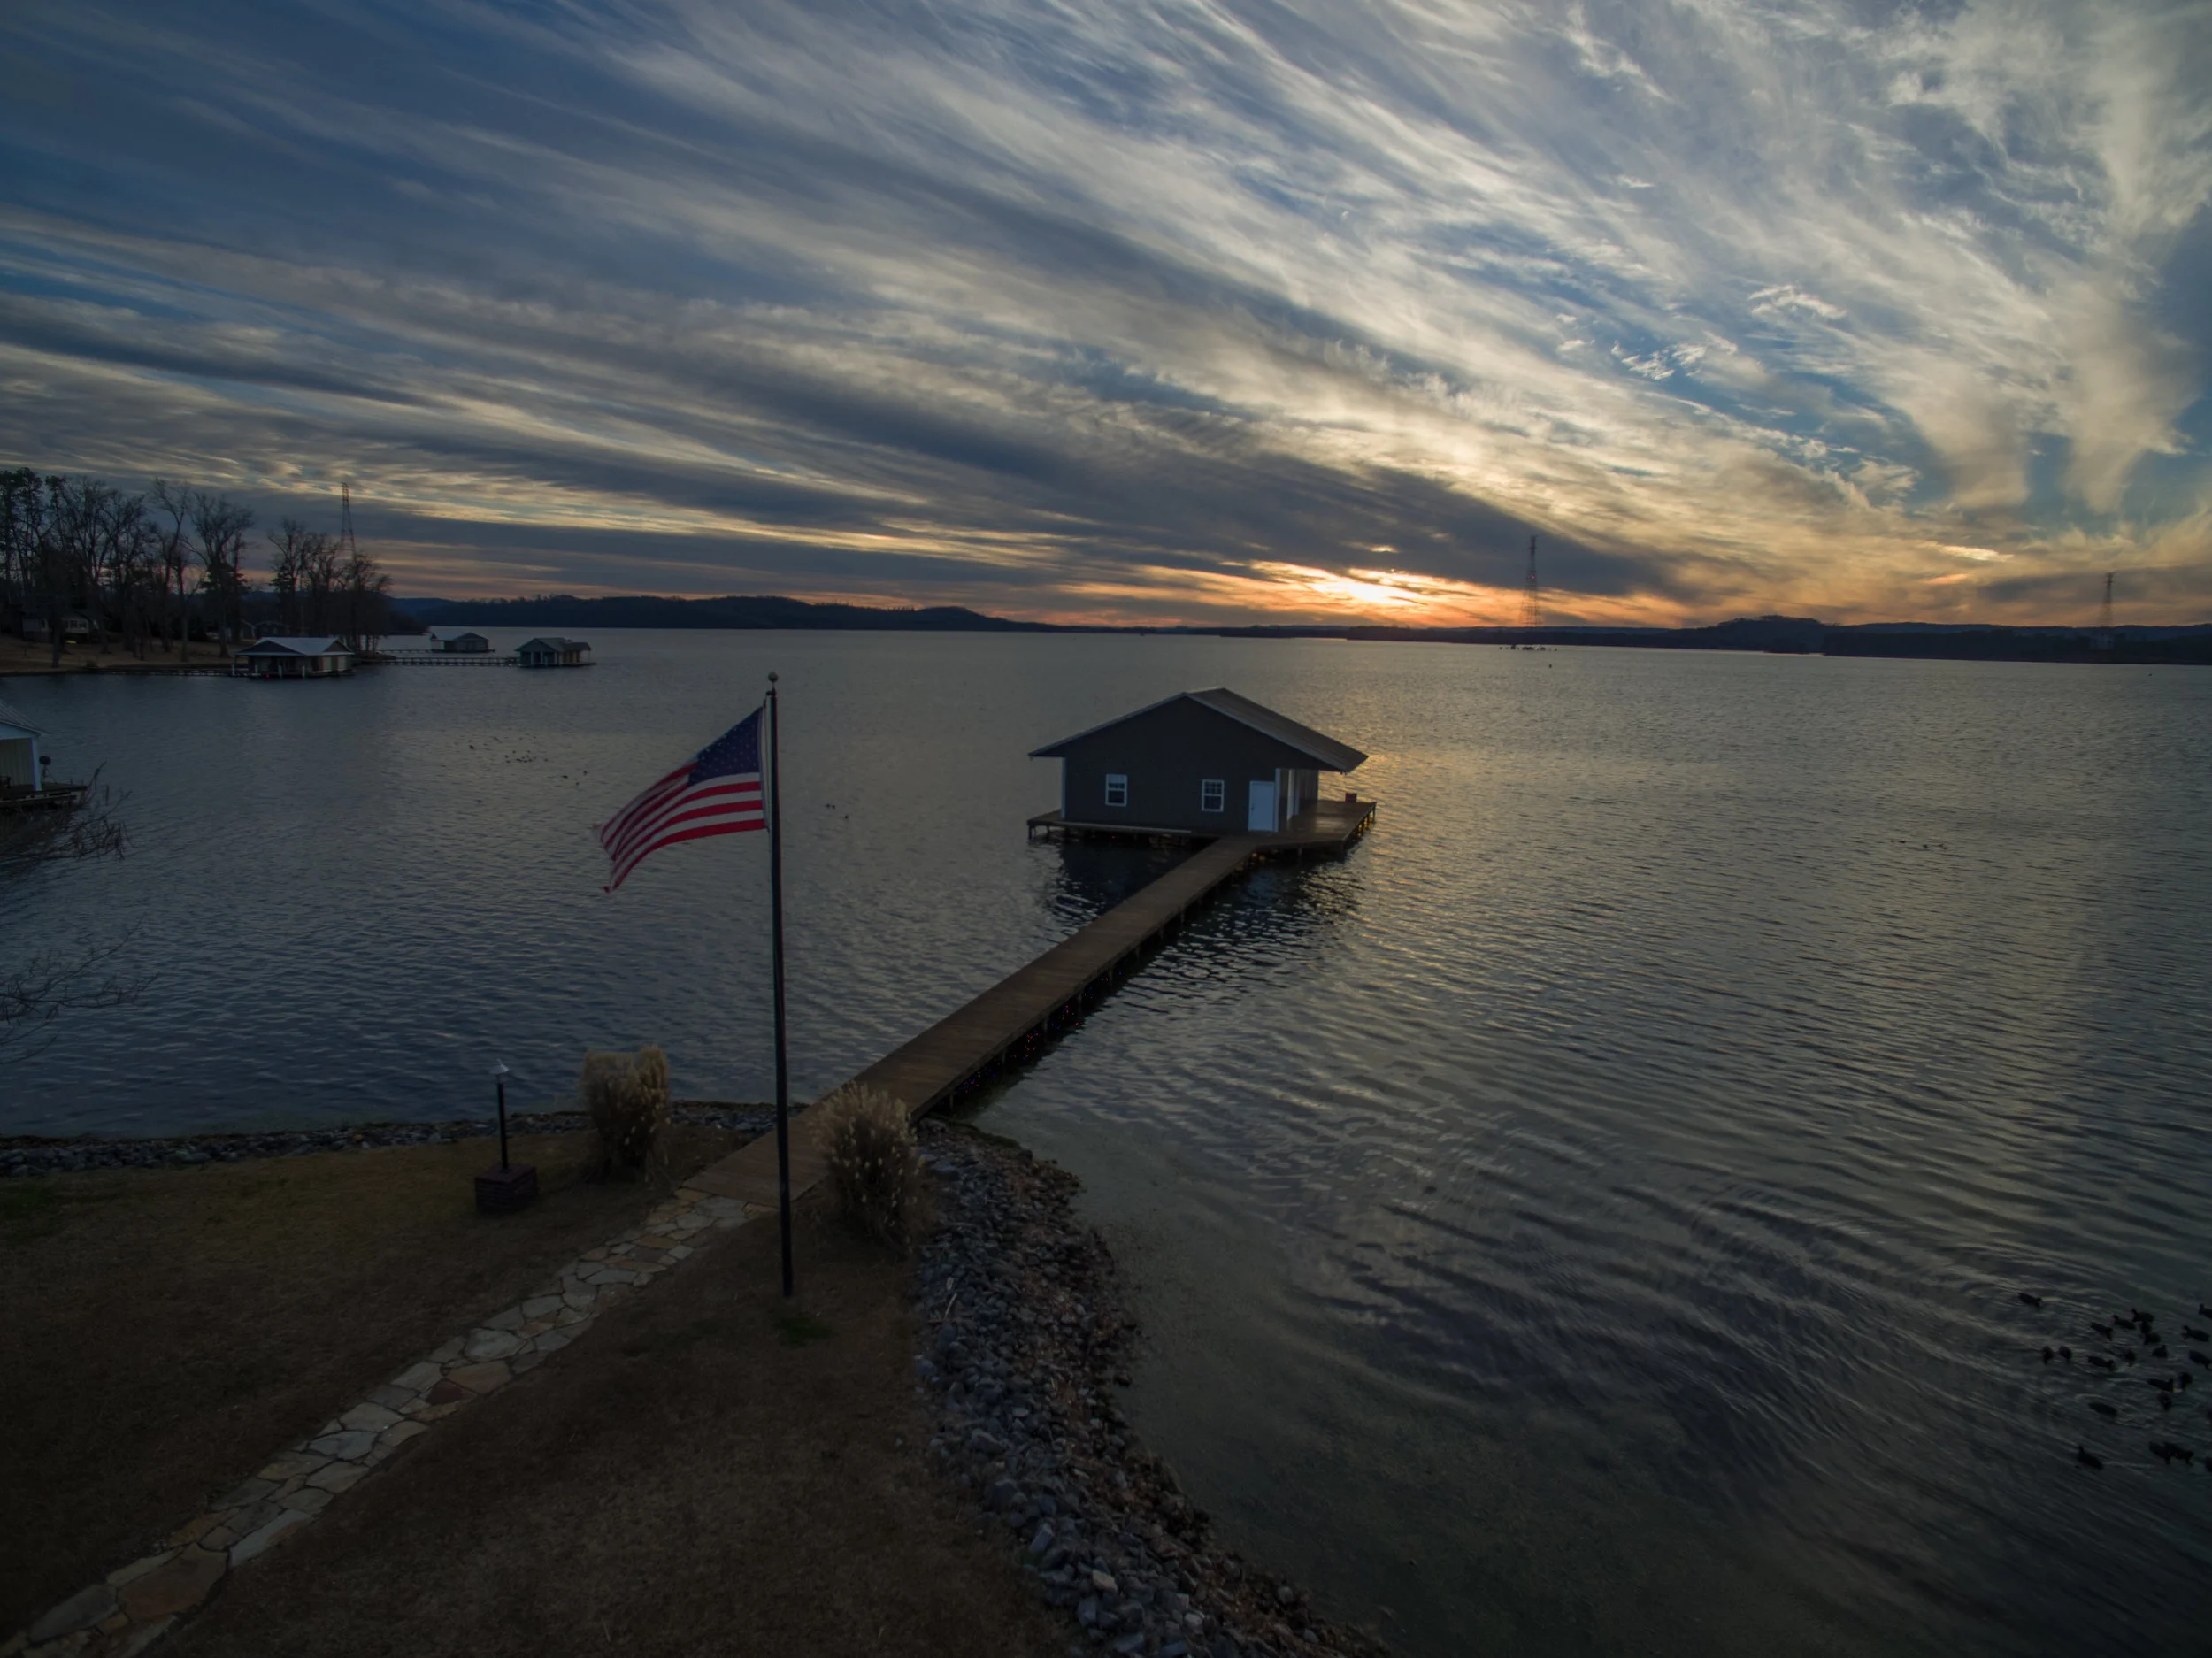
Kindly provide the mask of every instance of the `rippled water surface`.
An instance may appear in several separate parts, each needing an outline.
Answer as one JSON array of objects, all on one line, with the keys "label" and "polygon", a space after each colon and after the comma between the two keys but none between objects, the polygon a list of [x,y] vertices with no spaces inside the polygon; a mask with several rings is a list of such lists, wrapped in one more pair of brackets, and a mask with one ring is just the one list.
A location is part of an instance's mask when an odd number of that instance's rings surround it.
[{"label": "rippled water surface", "polygon": [[[1025,750],[1175,689],[1225,682],[1373,752],[1356,781],[1385,802],[1376,832],[1344,861],[1261,871],[979,1113],[1076,1169],[1130,1269],[1150,1330],[1131,1411],[1231,1538],[1416,1654],[2195,1652],[2212,1647],[2212,1370],[2166,1413],[2145,1378],[2174,1374],[2212,1287],[2211,1064],[2212,673],[1689,654],[1113,638],[605,634],[589,672],[392,669],[332,686],[9,680],[4,695],[53,733],[59,774],[103,762],[135,833],[129,861],[49,885],[11,920],[8,938],[119,936],[157,979],[136,1008],[72,1020],[52,1050],[7,1072],[0,1131],[130,1132],[474,1111],[495,1052],[533,1101],[559,1094],[584,1043],[664,1042],[685,1093],[753,1099],[767,1092],[760,842],[739,837],[663,855],[607,898],[588,824],[743,711],[768,666],[786,674],[796,1086],[836,1082],[1141,882],[1158,854],[1025,844],[1021,818],[1056,802],[1054,769]],[[2110,1377],[2036,1358],[2046,1341],[2102,1353],[2086,1322],[2134,1306],[2157,1312],[2176,1351]],[[2193,1446],[2197,1466],[2162,1465],[2150,1440]]]}]

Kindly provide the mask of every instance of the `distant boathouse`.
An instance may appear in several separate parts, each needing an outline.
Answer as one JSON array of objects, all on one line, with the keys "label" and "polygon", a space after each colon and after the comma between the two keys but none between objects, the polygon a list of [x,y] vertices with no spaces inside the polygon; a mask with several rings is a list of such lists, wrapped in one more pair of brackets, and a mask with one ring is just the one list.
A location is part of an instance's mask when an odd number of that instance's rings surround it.
[{"label": "distant boathouse", "polygon": [[493,647],[488,637],[473,631],[449,634],[441,633],[434,634],[439,648],[444,654],[462,654],[470,655],[488,654]]},{"label": "distant boathouse", "polygon": [[1057,758],[1063,762],[1061,810],[1032,820],[1033,828],[1202,837],[1239,833],[1279,834],[1340,802],[1320,801],[1319,773],[1349,773],[1369,757],[1360,751],[1224,687],[1183,693],[1032,752],[1032,758]]},{"label": "distant boathouse", "polygon": [[238,650],[231,669],[235,677],[259,679],[300,679],[330,677],[351,673],[355,665],[355,653],[342,639],[333,636],[268,636]]},{"label": "distant boathouse", "polygon": [[41,787],[40,738],[45,733],[10,705],[0,702],[0,800],[27,797],[37,792]]},{"label": "distant boathouse", "polygon": [[525,668],[547,668],[591,665],[589,658],[591,648],[588,642],[557,637],[541,637],[530,640],[519,647],[517,652],[518,664]]}]

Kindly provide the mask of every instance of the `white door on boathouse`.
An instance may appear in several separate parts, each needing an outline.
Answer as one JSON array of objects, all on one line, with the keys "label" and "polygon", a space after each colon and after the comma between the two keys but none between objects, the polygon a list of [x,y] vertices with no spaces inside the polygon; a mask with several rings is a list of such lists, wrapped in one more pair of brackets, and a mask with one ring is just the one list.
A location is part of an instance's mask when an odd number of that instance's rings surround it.
[{"label": "white door on boathouse", "polygon": [[1248,832],[1271,833],[1277,829],[1277,783],[1271,779],[1252,779],[1248,785]]}]

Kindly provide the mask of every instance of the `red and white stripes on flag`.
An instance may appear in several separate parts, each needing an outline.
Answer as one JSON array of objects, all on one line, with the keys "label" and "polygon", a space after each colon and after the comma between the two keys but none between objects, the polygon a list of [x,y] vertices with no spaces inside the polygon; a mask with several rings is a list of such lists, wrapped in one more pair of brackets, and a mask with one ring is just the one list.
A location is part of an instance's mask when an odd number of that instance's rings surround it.
[{"label": "red and white stripes on flag", "polygon": [[639,862],[664,846],[710,836],[765,829],[760,757],[760,710],[757,710],[686,764],[652,784],[598,829],[598,836],[612,864],[606,892],[617,889]]}]

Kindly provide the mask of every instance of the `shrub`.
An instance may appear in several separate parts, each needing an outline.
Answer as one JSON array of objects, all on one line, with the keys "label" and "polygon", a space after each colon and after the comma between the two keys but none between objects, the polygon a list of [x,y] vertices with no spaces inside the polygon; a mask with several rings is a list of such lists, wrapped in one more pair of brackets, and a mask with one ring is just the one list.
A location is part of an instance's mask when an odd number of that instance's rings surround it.
[{"label": "shrub", "polygon": [[879,1089],[848,1084],[823,1100],[806,1114],[845,1214],[901,1255],[909,1250],[918,1229],[923,1184],[911,1121],[903,1102]]},{"label": "shrub", "polygon": [[584,1060],[578,1089],[598,1133],[605,1166],[640,1167],[645,1163],[657,1134],[669,1120],[668,1069],[664,1052],[649,1045],[633,1054],[589,1049]]}]

